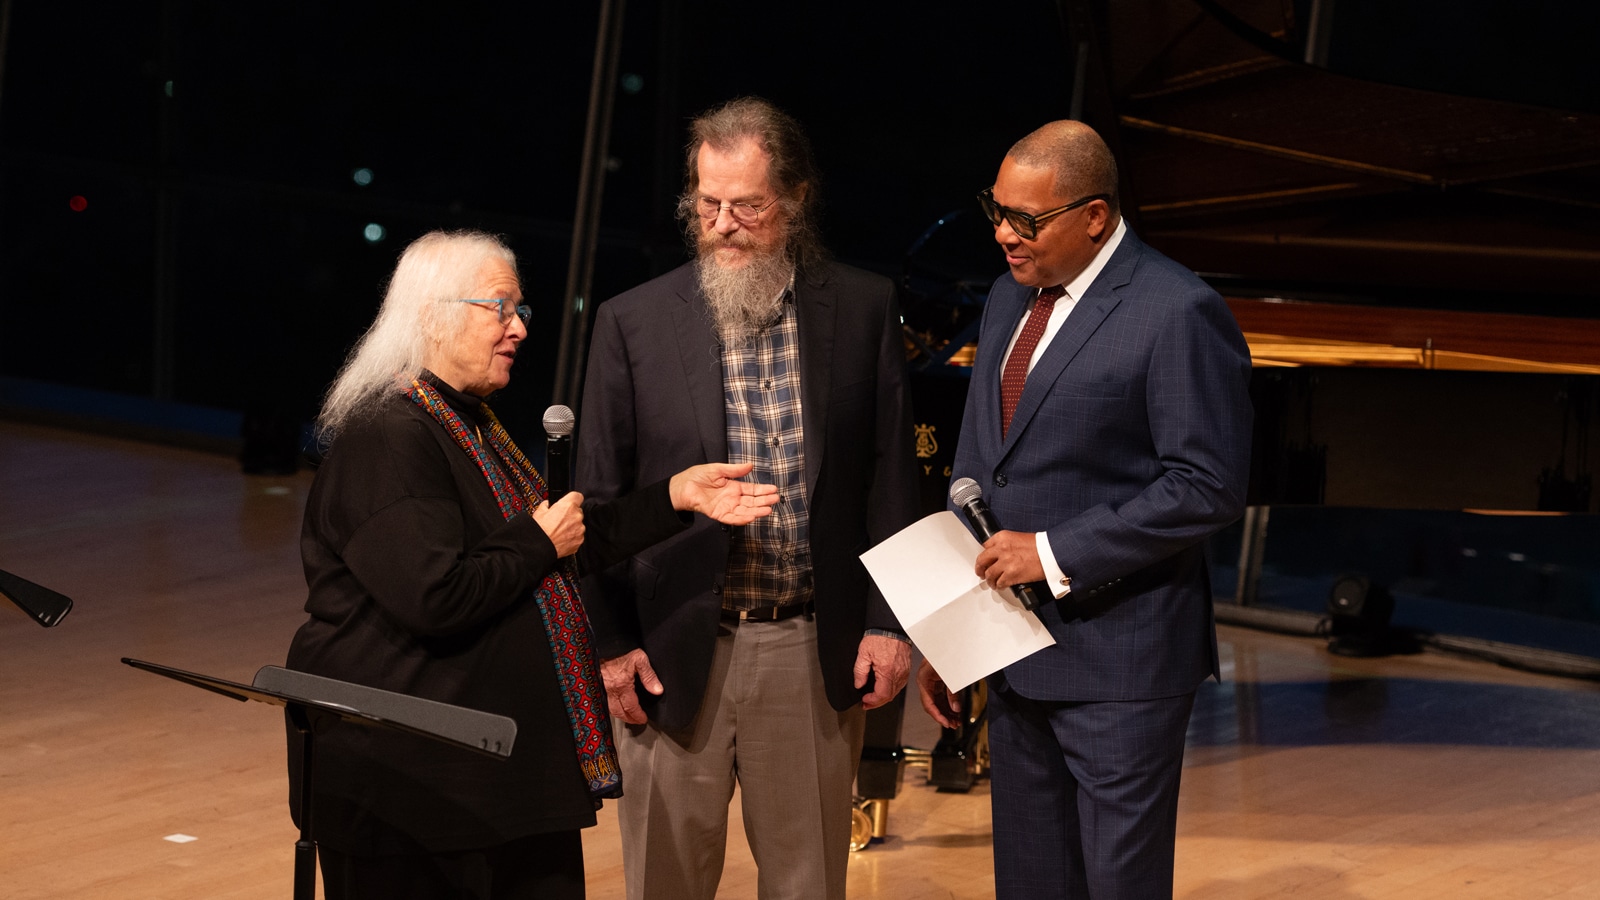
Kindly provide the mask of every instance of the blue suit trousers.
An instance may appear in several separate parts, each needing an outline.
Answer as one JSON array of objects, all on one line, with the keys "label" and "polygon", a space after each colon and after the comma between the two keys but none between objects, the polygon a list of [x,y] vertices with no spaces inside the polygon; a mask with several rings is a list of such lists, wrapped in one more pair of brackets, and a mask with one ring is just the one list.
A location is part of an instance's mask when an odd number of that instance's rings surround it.
[{"label": "blue suit trousers", "polygon": [[1030,700],[1002,687],[990,691],[987,710],[992,771],[991,778],[997,900],[1167,900],[1172,896],[1177,806],[1186,730],[1195,694],[1153,700],[1076,702]]}]

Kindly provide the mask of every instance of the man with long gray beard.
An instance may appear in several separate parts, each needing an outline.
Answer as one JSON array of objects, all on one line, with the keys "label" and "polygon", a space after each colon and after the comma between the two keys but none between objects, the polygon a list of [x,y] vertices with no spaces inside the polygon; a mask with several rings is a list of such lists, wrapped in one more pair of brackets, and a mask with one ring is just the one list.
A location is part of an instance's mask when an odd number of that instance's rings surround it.
[{"label": "man with long gray beard", "polygon": [[612,570],[590,578],[585,590],[618,739],[625,785],[619,808],[629,900],[712,900],[722,872],[730,801],[737,782],[762,900],[844,897],[853,779],[863,739],[864,710],[889,702],[906,684],[910,652],[902,631],[857,555],[915,520],[915,473],[899,314],[891,281],[827,259],[815,228],[818,179],[806,140],[794,120],[765,101],[745,97],[706,113],[692,122],[680,214],[695,250],[695,260],[598,307],[579,427],[577,490],[607,500],[693,461],[753,462],[753,480],[778,485],[782,498],[762,527],[725,527],[707,519]]}]

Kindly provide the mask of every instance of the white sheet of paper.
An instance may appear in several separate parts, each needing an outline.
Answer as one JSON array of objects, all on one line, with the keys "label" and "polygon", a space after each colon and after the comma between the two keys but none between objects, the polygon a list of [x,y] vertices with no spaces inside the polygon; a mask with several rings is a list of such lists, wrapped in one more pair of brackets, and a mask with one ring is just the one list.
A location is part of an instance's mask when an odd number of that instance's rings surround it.
[{"label": "white sheet of paper", "polygon": [[982,547],[952,511],[946,510],[926,517],[862,554],[862,561],[907,633],[951,690],[958,690],[1055,642],[1036,614],[1023,608],[1009,590],[993,591],[973,570]]}]

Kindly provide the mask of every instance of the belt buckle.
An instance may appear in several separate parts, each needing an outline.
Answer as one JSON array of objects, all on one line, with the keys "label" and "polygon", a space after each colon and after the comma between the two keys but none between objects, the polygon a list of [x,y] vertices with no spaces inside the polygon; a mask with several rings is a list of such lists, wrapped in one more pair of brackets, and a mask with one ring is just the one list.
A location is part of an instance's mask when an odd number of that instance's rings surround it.
[{"label": "belt buckle", "polygon": [[724,610],[725,617],[729,619],[737,618],[738,622],[774,623],[794,616],[805,615],[809,617],[812,613],[810,602],[801,605],[760,607],[754,609]]}]

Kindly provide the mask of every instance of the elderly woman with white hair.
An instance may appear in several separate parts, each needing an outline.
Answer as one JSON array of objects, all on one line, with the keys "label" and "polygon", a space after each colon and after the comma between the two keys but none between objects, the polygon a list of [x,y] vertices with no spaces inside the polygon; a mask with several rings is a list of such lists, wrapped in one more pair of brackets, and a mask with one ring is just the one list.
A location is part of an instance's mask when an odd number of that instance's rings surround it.
[{"label": "elderly woman with white hair", "polygon": [[[549,505],[543,482],[483,400],[507,383],[528,319],[510,249],[489,234],[434,232],[414,241],[401,257],[376,320],[354,350],[327,397],[318,423],[330,444],[308,499],[302,541],[309,618],[294,637],[286,664],[294,669],[511,717],[519,726],[515,751],[501,762],[413,736],[321,718],[315,724],[318,756],[312,799],[326,897],[360,897],[583,898],[581,828],[595,824],[600,799],[618,795],[621,785],[604,694],[574,571],[607,565],[686,528],[695,511],[737,526],[769,513],[776,488],[739,482],[749,465],[703,464],[612,503],[584,508],[574,492]],[[299,821],[297,757],[291,752],[291,807]]]}]

